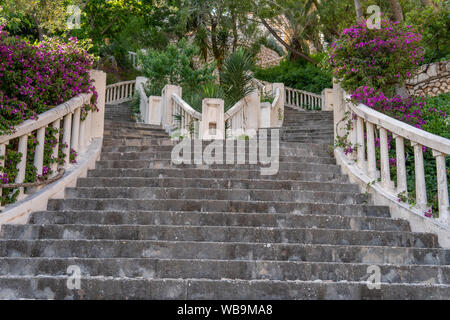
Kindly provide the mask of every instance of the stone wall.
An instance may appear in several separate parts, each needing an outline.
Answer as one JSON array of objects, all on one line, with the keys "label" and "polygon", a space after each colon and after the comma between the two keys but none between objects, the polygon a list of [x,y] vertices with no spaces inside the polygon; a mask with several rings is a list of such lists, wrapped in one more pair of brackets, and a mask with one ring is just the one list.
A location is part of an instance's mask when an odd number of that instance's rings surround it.
[{"label": "stone wall", "polygon": [[269,68],[274,66],[278,66],[283,58],[284,57],[280,57],[278,53],[264,46],[262,46],[260,51],[257,56],[257,65],[262,68]]},{"label": "stone wall", "polygon": [[426,65],[420,67],[415,76],[407,81],[406,82],[406,87],[411,95],[420,96],[426,96],[424,95],[435,96],[444,93],[450,92],[450,60],[448,61],[438,62]]}]

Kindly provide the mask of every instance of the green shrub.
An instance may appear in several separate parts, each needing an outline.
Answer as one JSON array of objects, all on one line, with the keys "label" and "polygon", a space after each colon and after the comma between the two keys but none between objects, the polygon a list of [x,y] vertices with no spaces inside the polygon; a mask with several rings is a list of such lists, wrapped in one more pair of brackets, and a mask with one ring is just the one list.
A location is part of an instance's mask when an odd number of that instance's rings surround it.
[{"label": "green shrub", "polygon": [[279,66],[265,69],[257,68],[255,71],[255,77],[263,81],[284,83],[285,86],[310,92],[319,94],[326,88],[332,88],[332,79],[331,72],[320,68],[310,63],[302,62],[292,62],[284,59]]}]

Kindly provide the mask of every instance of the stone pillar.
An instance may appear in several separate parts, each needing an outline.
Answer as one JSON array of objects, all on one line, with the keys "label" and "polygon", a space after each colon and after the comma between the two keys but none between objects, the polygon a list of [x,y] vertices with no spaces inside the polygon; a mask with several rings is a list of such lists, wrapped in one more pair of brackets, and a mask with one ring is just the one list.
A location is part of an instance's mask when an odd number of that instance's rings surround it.
[{"label": "stone pillar", "polygon": [[200,127],[200,138],[204,140],[219,139],[225,139],[225,132],[224,109],[224,101],[221,99],[203,99],[202,106],[202,119]]},{"label": "stone pillar", "polygon": [[271,107],[271,120],[270,127],[282,127],[284,119],[284,115],[285,97],[286,93],[285,92],[285,88],[283,83],[273,83],[272,86],[272,91],[275,96],[275,94],[277,89],[281,90],[280,91],[280,97],[276,106]]},{"label": "stone pillar", "polygon": [[245,130],[258,130],[259,126],[261,109],[260,111],[260,94],[258,90],[254,90],[251,94],[244,98],[244,116],[246,119],[246,126]]}]

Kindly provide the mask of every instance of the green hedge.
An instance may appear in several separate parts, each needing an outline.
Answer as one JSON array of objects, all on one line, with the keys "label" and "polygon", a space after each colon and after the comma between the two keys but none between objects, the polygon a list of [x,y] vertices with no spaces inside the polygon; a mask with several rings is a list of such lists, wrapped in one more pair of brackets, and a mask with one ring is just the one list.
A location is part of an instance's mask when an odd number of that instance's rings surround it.
[{"label": "green hedge", "polygon": [[284,59],[279,66],[265,69],[257,68],[255,71],[255,77],[263,81],[284,83],[288,87],[299,89],[314,93],[319,94],[326,88],[332,88],[332,77],[331,72],[322,69],[310,63],[306,63],[292,62]]}]

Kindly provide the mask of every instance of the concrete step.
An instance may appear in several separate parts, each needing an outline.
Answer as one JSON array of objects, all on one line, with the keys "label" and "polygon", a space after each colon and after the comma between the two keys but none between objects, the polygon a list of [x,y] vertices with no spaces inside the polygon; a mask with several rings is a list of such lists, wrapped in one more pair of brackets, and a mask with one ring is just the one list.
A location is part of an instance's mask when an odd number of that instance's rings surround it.
[{"label": "concrete step", "polygon": [[[96,169],[100,170],[105,169],[126,169],[130,168],[137,169],[150,169],[173,168],[173,167],[180,168],[214,169],[241,170],[250,170],[270,167],[269,165],[253,164],[249,164],[249,159],[246,160],[247,164],[213,164],[209,165],[205,164],[193,164],[191,160],[191,164],[184,164],[174,165],[171,160],[160,160],[156,159],[154,160],[102,160],[96,162]],[[294,162],[280,162],[277,167],[281,171],[306,171],[320,173],[318,172],[323,172],[336,174],[340,174],[340,166],[331,164],[302,163]],[[225,163],[225,156],[222,158]]]},{"label": "concrete step", "polygon": [[154,279],[128,279],[85,277],[82,282],[82,290],[74,290],[68,289],[66,277],[0,277],[0,285],[3,289],[0,293],[0,299],[71,299],[96,300],[100,299],[111,300],[133,299],[178,300],[210,300],[214,299],[225,300],[241,299],[246,300],[271,300],[302,299],[306,300],[327,299],[365,300],[372,299],[381,300],[398,298],[409,299],[446,300],[450,294],[450,286],[441,285],[407,284],[381,284],[380,290],[370,290],[365,282],[353,282],[337,283],[306,281],[240,280]]},{"label": "concrete step", "polygon": [[[151,153],[145,152],[102,152],[100,160],[148,160],[152,159],[165,160],[172,160],[172,152],[155,152]],[[292,156],[288,155],[280,154],[279,159],[280,162],[290,162],[305,163],[328,164],[336,164],[335,158],[329,157],[319,157],[297,156]],[[241,157],[249,158],[249,153],[240,153],[234,152],[234,159]],[[203,153],[191,153],[191,159],[203,156]],[[270,149],[267,154],[271,155]],[[226,157],[227,153],[224,153],[224,157]]]},{"label": "concrete step", "polygon": [[143,258],[166,259],[199,259],[222,260],[263,260],[286,261],[360,263],[374,264],[443,265],[450,265],[450,250],[434,248],[400,247],[360,245],[336,245],[285,243],[266,243],[174,241],[134,240],[76,240],[49,239],[45,240],[0,240],[0,257],[49,257],[70,258],[74,257],[85,258]]},{"label": "concrete step", "polygon": [[327,203],[350,204],[361,204],[368,203],[368,196],[364,194],[356,194],[352,192],[338,192],[293,190],[263,190],[233,189],[187,188],[142,187],[138,188],[134,187],[78,187],[76,188],[66,188],[65,193],[66,199],[92,199],[96,198],[103,199],[127,199],[152,200],[159,199],[163,200],[168,199],[195,199],[218,200],[249,201],[273,201],[274,203],[283,202],[295,202],[299,203],[308,202]]},{"label": "concrete step", "polygon": [[163,130],[161,126],[139,123],[133,123],[121,121],[115,121],[105,120],[105,129],[115,129],[119,128],[135,130],[137,129],[140,130]]},{"label": "concrete step", "polygon": [[217,242],[252,243],[290,243],[305,244],[358,245],[403,247],[438,248],[437,236],[433,234],[392,231],[380,231],[372,230],[368,231],[354,230],[282,228],[201,226],[180,226],[148,225],[144,226],[130,225],[4,225],[1,231],[2,239],[13,240],[60,239],[69,240],[142,240],[173,241]]},{"label": "concrete step", "polygon": [[326,191],[329,192],[348,192],[359,193],[359,189],[357,185],[345,183],[316,182],[287,180],[283,181],[240,179],[217,179],[193,178],[129,178],[125,177],[115,178],[103,178],[97,177],[95,178],[81,178],[77,180],[77,187],[107,187],[111,186],[118,187],[161,187],[194,188],[226,189],[238,189],[284,190]]},{"label": "concrete step", "polygon": [[80,225],[89,224],[114,225],[168,225],[217,226],[233,226],[295,228],[307,228],[363,230],[396,231],[410,231],[409,223],[405,220],[377,217],[355,217],[317,214],[313,215],[305,215],[257,213],[235,213],[213,212],[179,212],[169,211],[165,212],[149,211],[46,211],[33,213],[29,222],[37,225],[60,224],[76,224]]},{"label": "concrete step", "polygon": [[99,169],[88,171],[88,177],[101,177],[132,178],[136,177],[149,178],[191,178],[220,179],[241,179],[264,180],[278,181],[283,180],[296,180],[316,182],[333,182],[344,183],[348,181],[348,178],[339,173],[300,171],[280,171],[275,175],[262,176],[260,169],[246,170],[207,169],[187,168],[173,168],[141,169]]},{"label": "concrete step", "polygon": [[48,205],[48,210],[54,211],[63,210],[96,210],[109,211],[113,210],[124,211],[132,210],[173,211],[218,212],[227,212],[256,213],[260,212],[277,213],[310,214],[343,215],[346,216],[362,216],[389,217],[389,211],[387,207],[356,204],[352,205],[313,203],[282,202],[262,201],[243,201],[192,199],[168,199],[150,200],[128,199],[97,199],[50,199]]},{"label": "concrete step", "polygon": [[[370,274],[367,270],[372,265],[368,264],[344,263],[327,263],[287,261],[254,261],[250,260],[236,261],[203,259],[199,260],[186,259],[182,260],[141,258],[129,259],[123,258],[90,259],[74,258],[0,258],[0,277],[24,277],[28,276],[65,277],[69,266],[75,265],[80,268],[82,277],[101,277],[153,279],[211,279],[215,280],[228,279],[253,280],[302,281],[324,281],[331,282],[350,281],[367,281]],[[404,265],[376,265],[381,270],[381,283],[441,284],[450,285],[450,266]]]}]

